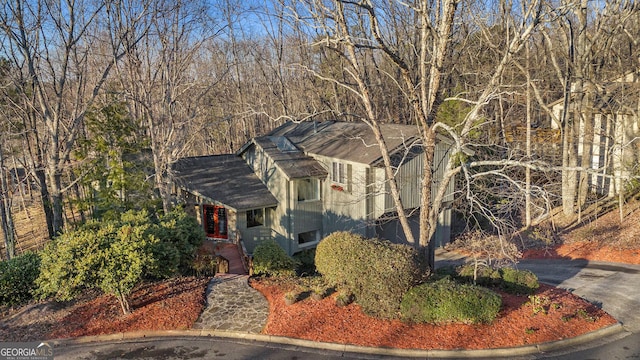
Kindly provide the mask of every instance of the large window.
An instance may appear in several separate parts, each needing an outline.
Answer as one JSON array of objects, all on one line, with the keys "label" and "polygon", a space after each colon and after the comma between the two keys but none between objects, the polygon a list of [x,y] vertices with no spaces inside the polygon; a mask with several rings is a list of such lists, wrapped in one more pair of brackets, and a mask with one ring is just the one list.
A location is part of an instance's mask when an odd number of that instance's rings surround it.
[{"label": "large window", "polygon": [[266,225],[265,224],[265,219],[264,215],[265,211],[261,208],[262,209],[257,209],[249,210],[246,212],[247,222],[247,228]]},{"label": "large window", "polygon": [[315,178],[308,178],[306,179],[300,179],[296,181],[297,189],[297,197],[298,201],[320,200],[320,184],[319,179]]}]

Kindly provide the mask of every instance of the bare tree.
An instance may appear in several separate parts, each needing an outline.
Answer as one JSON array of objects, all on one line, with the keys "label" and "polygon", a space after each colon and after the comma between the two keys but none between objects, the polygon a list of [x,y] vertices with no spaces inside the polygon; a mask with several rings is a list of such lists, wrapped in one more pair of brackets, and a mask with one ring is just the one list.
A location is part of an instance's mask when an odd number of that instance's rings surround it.
[{"label": "bare tree", "polygon": [[[24,113],[32,114],[35,121],[31,129],[43,146],[37,148],[38,164],[42,159],[43,172],[46,176],[41,179],[41,188],[49,188],[42,201],[50,218],[50,236],[55,236],[61,231],[63,224],[63,194],[66,189],[63,183],[62,176],[70,160],[70,155],[87,109],[94,103],[115,63],[125,54],[125,45],[136,42],[137,28],[136,17],[127,17],[134,6],[139,14],[146,14],[145,2],[135,2],[135,6],[124,1],[114,2],[75,1],[71,2],[29,1],[4,1],[0,11],[0,25],[6,40],[2,43],[3,49],[12,63],[22,73],[15,80],[23,98]],[[95,50],[109,49],[105,54]]]},{"label": "bare tree", "polygon": [[[481,92],[470,98],[462,94],[445,98],[446,65],[451,65],[451,47],[454,31],[461,20],[463,9],[459,9],[460,2],[456,0],[377,3],[370,1],[310,1],[304,1],[304,8],[298,2],[290,5],[292,18],[318,35],[313,46],[323,46],[345,59],[344,78],[328,75],[317,69],[308,67],[316,76],[348,90],[359,100],[363,109],[361,120],[369,125],[376,136],[383,157],[390,189],[398,215],[408,241],[427,251],[432,267],[434,246],[432,240],[448,183],[463,169],[455,164],[469,142],[469,135],[482,117],[482,109],[500,92],[501,78],[506,67],[520,50],[543,18],[545,9],[540,1],[523,3],[517,15],[511,13],[507,29],[509,37]],[[379,124],[384,121],[373,99],[374,85],[371,68],[382,59],[386,59],[399,76],[393,78],[396,85],[404,95],[403,105],[411,109],[411,115],[420,130],[424,155],[419,238],[414,238],[409,227],[406,210],[403,205],[394,172]],[[433,173],[433,159],[438,132],[449,135],[453,142],[451,161],[445,166],[444,177],[432,193]],[[460,101],[470,104],[470,109],[462,123],[454,127],[438,121],[437,114],[442,101]],[[407,35],[398,28],[393,28],[394,23],[412,26],[414,30],[410,35],[409,50],[406,51]],[[469,12],[465,15],[471,17],[478,25],[486,26],[480,13],[476,18]],[[395,72],[384,72],[385,76],[393,77]]]},{"label": "bare tree", "polygon": [[215,38],[224,27],[211,18],[211,11],[206,2],[170,1],[154,1],[154,12],[146,15],[143,20],[149,31],[143,40],[128,49],[126,60],[117,69],[121,83],[119,88],[131,105],[131,111],[145,129],[150,140],[155,171],[154,179],[165,211],[170,210],[172,201],[169,175],[171,164],[192,146],[197,134],[205,125],[201,120],[205,112],[204,100],[220,79],[214,71],[201,72],[197,65],[208,55],[206,46]]}]

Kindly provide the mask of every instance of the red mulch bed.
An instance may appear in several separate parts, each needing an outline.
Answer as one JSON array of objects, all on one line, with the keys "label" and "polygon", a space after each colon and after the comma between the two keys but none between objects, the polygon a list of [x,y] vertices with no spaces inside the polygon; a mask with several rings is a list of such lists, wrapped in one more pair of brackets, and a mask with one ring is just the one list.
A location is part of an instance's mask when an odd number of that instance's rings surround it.
[{"label": "red mulch bed", "polygon": [[123,315],[119,304],[114,296],[100,294],[94,291],[85,294],[80,298],[70,303],[59,303],[50,301],[32,304],[0,316],[0,338],[4,341],[38,341],[49,339],[96,335],[145,330],[190,329],[204,308],[206,288],[210,278],[182,277],[158,282],[146,283],[136,287],[130,297],[131,314]]},{"label": "red mulch bed", "polygon": [[561,235],[559,244],[544,248],[528,249],[523,252],[523,258],[555,258],[578,259],[635,264],[640,264],[640,216],[640,202],[634,200],[628,207],[633,211],[627,212],[621,222],[617,211],[611,211],[565,234]]},{"label": "red mulch bed", "polygon": [[548,300],[545,315],[541,312],[535,314],[533,306],[524,304],[530,299],[526,296],[518,296],[501,293],[503,300],[503,307],[499,316],[492,324],[475,325],[457,324],[438,325],[424,324],[407,324],[397,320],[382,320],[365,315],[356,303],[341,308],[335,304],[335,294],[320,301],[307,298],[292,305],[285,305],[284,300],[285,286],[267,279],[253,280],[251,285],[265,295],[270,305],[270,312],[267,324],[263,332],[270,335],[283,336],[318,341],[376,347],[387,347],[411,349],[478,349],[510,347],[558,340],[576,336],[614,324],[616,320],[595,306],[563,290],[544,285],[535,294],[541,298]]},{"label": "red mulch bed", "polygon": [[530,259],[555,259],[561,258],[568,259],[582,259],[599,261],[614,262],[632,264],[640,264],[640,250],[636,249],[622,249],[601,244],[597,242],[583,241],[576,241],[576,242],[561,244],[549,248],[537,249],[528,249],[523,252],[523,258]]}]

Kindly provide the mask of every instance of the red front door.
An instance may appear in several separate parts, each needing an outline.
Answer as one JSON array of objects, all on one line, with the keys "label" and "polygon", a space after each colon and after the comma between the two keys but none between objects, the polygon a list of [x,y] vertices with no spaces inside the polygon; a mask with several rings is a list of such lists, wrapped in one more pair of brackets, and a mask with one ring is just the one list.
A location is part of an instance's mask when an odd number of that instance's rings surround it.
[{"label": "red front door", "polygon": [[227,217],[226,210],[223,206],[205,205],[204,208],[204,228],[206,232],[208,237],[216,238],[220,238],[227,239],[228,235],[227,228]]}]

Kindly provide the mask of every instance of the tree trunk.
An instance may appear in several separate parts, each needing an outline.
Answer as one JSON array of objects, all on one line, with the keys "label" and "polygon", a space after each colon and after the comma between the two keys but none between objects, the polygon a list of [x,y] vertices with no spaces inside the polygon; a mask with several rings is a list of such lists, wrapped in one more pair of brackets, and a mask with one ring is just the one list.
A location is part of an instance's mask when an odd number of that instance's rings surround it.
[{"label": "tree trunk", "polygon": [[62,231],[64,222],[63,217],[63,205],[62,182],[60,170],[58,163],[59,160],[58,145],[57,141],[53,141],[50,147],[51,151],[48,155],[48,160],[49,166],[46,168],[47,176],[49,180],[50,192],[53,220],[52,224],[54,237],[59,235]]},{"label": "tree trunk", "polygon": [[[594,121],[589,103],[590,97],[585,86],[586,71],[588,66],[592,63],[591,59],[592,57],[588,51],[587,24],[587,0],[581,0],[581,7],[578,13],[579,24],[580,26],[576,51],[578,60],[576,72],[577,82],[576,91],[579,99],[578,108],[581,120],[580,125],[580,131],[582,146],[582,155],[580,160],[580,164],[583,169],[591,169],[592,162],[594,131]],[[586,204],[590,175],[584,170],[580,174],[578,189],[577,205],[580,212]]]},{"label": "tree trunk", "polygon": [[[577,187],[576,174],[576,170],[566,170],[571,167],[574,168],[577,164],[577,149],[575,146],[575,114],[576,108],[572,106],[572,112],[569,112],[569,107],[571,103],[572,85],[571,87],[572,71],[572,64],[568,63],[565,81],[563,115],[562,113],[563,133],[562,164],[564,169],[562,172],[562,201],[563,215],[572,217],[575,213],[575,199]],[[569,37],[569,59],[572,63],[574,58],[573,35],[573,30]]]},{"label": "tree trunk", "polygon": [[432,166],[434,158],[436,134],[431,127],[425,134],[427,135],[424,140],[423,149],[424,159],[421,195],[420,224],[420,228],[419,247],[424,250],[429,268],[432,272],[435,268],[435,242],[433,238],[437,224],[437,212],[434,217],[434,211],[432,199],[432,191],[433,175]]},{"label": "tree trunk", "polygon": [[130,313],[130,306],[127,300],[125,295],[120,292],[118,292],[115,294],[121,306],[121,309],[124,315],[126,315]]},{"label": "tree trunk", "polygon": [[[12,259],[15,255],[15,232],[12,215],[10,200],[8,197],[9,193],[6,175],[2,169],[4,169],[4,158],[2,149],[0,146],[0,202],[1,200],[0,209],[0,218],[5,241],[7,259]],[[18,182],[20,178],[17,176]]]},{"label": "tree trunk", "polygon": [[54,223],[53,218],[52,202],[50,198],[46,180],[46,175],[43,168],[41,166],[37,166],[35,172],[36,177],[38,181],[40,188],[40,195],[47,225],[48,235],[51,240],[55,235],[53,224]]},{"label": "tree trunk", "polygon": [[[355,45],[351,42],[346,42],[346,47],[347,57],[353,70],[352,77],[357,84],[367,117],[366,123],[370,126],[377,141],[383,160],[386,176],[386,181],[388,182],[395,208],[407,242],[416,246],[416,242],[411,229],[402,201],[386,143],[381,132],[379,124],[373,107],[371,94],[369,90],[370,85],[366,81],[366,76],[358,61],[355,50]],[[337,21],[342,34],[346,39],[350,39],[349,27],[344,13],[344,4],[338,2],[338,17]]]},{"label": "tree trunk", "polygon": [[[531,161],[532,157],[531,130],[532,131],[531,117],[532,105],[531,82],[530,63],[530,50],[528,44],[525,49],[526,73],[527,84],[526,97],[526,149],[527,161]],[[525,170],[525,226],[527,229],[531,227],[532,218],[531,209],[532,206],[531,201],[531,170],[528,166]]]}]

